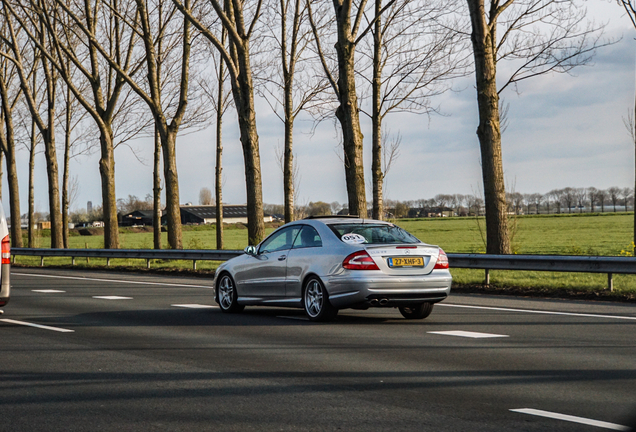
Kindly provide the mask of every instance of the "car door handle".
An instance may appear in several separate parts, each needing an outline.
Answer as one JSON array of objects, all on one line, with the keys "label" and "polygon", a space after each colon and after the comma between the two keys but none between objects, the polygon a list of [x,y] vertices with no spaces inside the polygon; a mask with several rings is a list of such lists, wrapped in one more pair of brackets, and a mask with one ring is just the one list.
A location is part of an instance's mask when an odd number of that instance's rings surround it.
[{"label": "car door handle", "polygon": [[283,255],[279,257],[278,260],[281,261],[285,260],[286,259],[286,255]]}]

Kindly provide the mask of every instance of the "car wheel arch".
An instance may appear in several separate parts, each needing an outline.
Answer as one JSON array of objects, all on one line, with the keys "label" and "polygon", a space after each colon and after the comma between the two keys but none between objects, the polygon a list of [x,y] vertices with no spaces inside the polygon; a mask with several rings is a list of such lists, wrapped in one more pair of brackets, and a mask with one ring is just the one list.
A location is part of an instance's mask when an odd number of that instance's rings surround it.
[{"label": "car wheel arch", "polygon": [[[324,286],[325,285],[322,279],[322,278],[315,273],[311,272],[304,276],[301,286],[303,291],[306,287],[308,281],[313,277],[317,278],[323,285]],[[325,290],[326,292],[326,288],[325,286]]]}]

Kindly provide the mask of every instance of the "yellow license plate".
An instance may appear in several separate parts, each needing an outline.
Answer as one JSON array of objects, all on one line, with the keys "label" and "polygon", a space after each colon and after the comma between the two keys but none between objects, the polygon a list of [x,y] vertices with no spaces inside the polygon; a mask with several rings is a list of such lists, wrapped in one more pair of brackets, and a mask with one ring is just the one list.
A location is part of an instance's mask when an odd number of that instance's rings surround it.
[{"label": "yellow license plate", "polygon": [[388,263],[389,267],[424,267],[424,261],[422,257],[417,257],[399,258],[389,258]]}]

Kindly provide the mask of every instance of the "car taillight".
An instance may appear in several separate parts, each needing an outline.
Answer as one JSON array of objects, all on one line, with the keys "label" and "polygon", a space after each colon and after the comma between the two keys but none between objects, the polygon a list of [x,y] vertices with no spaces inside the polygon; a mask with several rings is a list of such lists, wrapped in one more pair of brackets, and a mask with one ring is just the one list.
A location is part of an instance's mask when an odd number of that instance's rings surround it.
[{"label": "car taillight", "polygon": [[434,269],[449,269],[449,263],[448,258],[445,252],[440,248],[439,253],[436,264],[435,263]]},{"label": "car taillight", "polygon": [[2,239],[1,251],[2,255],[2,264],[10,264],[10,260],[11,256],[10,251],[10,243],[9,234]]},{"label": "car taillight", "polygon": [[362,250],[357,252],[356,252],[349,255],[345,258],[342,264],[345,269],[354,270],[380,270],[379,268],[369,254],[366,251]]}]

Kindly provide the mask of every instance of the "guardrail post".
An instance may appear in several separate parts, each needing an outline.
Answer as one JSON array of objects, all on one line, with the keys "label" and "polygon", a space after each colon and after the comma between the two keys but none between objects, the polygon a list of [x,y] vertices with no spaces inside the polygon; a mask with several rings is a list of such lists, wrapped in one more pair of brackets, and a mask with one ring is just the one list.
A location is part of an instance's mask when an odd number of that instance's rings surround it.
[{"label": "guardrail post", "polygon": [[111,265],[110,264],[110,258],[107,258],[107,266]]},{"label": "guardrail post", "polygon": [[41,265],[39,266],[43,267],[44,265],[44,256],[41,256]]},{"label": "guardrail post", "polygon": [[147,259],[147,269],[150,269],[150,259]]},{"label": "guardrail post", "polygon": [[193,270],[195,270],[198,268],[196,267],[197,263],[196,265],[197,261],[195,260],[193,260]]},{"label": "guardrail post", "polygon": [[485,269],[485,282],[484,280],[485,285],[489,285],[490,283],[490,278],[489,269]]},{"label": "guardrail post", "polygon": [[72,257],[72,265],[75,266],[75,257]]},{"label": "guardrail post", "polygon": [[612,273],[608,273],[608,289],[609,291],[613,291],[614,286],[613,285],[613,275]]}]

